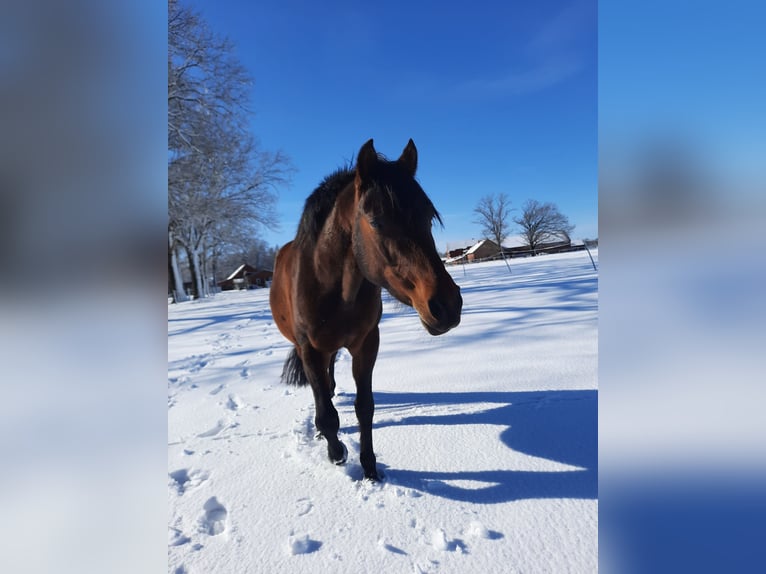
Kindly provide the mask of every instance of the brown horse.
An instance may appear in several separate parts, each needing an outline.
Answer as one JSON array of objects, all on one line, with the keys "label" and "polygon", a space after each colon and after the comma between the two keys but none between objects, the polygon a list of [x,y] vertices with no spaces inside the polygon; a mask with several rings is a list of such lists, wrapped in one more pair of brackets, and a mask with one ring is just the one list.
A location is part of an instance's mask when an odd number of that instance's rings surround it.
[{"label": "brown horse", "polygon": [[439,214],[415,178],[418,151],[411,139],[398,160],[391,162],[378,155],[371,139],[360,148],[355,168],[339,170],[326,178],[307,200],[295,239],[283,247],[277,255],[270,295],[271,310],[278,328],[295,346],[286,360],[282,375],[283,383],[311,386],[316,406],[315,424],[318,433],[327,440],[329,460],[337,464],[345,463],[348,451],[338,438],[339,418],[331,399],[335,395],[334,362],[339,349],[346,347],[352,356],[352,370],[356,385],[355,409],[360,428],[360,458],[365,478],[378,480],[372,441],[373,398],[372,391],[372,374],[379,347],[379,323],[382,312],[381,288],[385,288],[399,301],[415,308],[425,329],[432,335],[442,335],[459,324],[462,305],[460,290],[446,270],[436,250],[431,231],[432,220],[441,221]]}]

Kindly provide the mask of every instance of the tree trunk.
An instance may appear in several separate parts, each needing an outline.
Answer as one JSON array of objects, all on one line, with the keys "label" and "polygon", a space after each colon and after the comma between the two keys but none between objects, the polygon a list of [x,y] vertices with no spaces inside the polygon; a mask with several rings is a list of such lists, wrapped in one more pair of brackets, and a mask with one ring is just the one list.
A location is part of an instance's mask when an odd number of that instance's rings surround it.
[{"label": "tree trunk", "polygon": [[169,233],[168,256],[169,287],[172,282],[172,290],[174,302],[182,302],[187,300],[187,296],[184,288],[182,276],[179,269],[176,248],[172,233]]},{"label": "tree trunk", "polygon": [[206,291],[204,281],[204,270],[200,256],[202,237],[195,225],[191,226],[189,230],[188,237],[189,241],[185,245],[196,298],[198,299],[206,296]]},{"label": "tree trunk", "polygon": [[200,277],[202,285],[202,289],[203,297],[207,297],[210,295],[209,290],[208,269],[206,249],[203,247],[198,248],[199,257],[199,261]]},{"label": "tree trunk", "polygon": [[198,299],[201,293],[197,290],[198,286],[196,281],[197,271],[196,272],[197,263],[196,258],[193,254],[193,250],[189,248],[189,246],[183,243],[184,250],[185,250],[190,273],[192,279],[190,291],[190,295]]},{"label": "tree trunk", "polygon": [[215,293],[219,293],[218,284],[218,274],[217,276],[218,270],[217,271],[218,263],[218,252],[214,251],[211,258],[211,273],[213,278]]},{"label": "tree trunk", "polygon": [[193,249],[190,253],[190,268],[195,288],[197,298],[205,297],[205,293],[203,277],[203,271],[200,262],[199,253],[197,249]]}]

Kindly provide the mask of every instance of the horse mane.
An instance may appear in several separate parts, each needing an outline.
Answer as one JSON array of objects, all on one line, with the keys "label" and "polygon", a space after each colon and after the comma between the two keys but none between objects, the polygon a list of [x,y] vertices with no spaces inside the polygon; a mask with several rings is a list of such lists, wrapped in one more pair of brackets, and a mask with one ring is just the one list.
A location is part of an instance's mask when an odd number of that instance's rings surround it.
[{"label": "horse mane", "polygon": [[[354,165],[348,164],[337,169],[325,178],[306,200],[296,235],[295,243],[303,247],[311,247],[315,245],[321,231],[335,204],[338,195],[344,188],[352,183],[356,174]],[[422,210],[443,227],[443,220],[428,196],[421,190],[422,197],[412,196],[397,197],[392,189],[388,186],[385,190],[391,202],[410,211],[417,210]],[[383,154],[377,153],[379,162],[378,169],[392,179],[400,177],[400,173],[395,166],[396,162],[388,161]]]},{"label": "horse mane", "polygon": [[306,200],[296,235],[296,243],[306,246],[314,245],[324,224],[332,210],[339,193],[354,180],[355,172],[353,167],[345,166],[336,170],[325,178]]}]

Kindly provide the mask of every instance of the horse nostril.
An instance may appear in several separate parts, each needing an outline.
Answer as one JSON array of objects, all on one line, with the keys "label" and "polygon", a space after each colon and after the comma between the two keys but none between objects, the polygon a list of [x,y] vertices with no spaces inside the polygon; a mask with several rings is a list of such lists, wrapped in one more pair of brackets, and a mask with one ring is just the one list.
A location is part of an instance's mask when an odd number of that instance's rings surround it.
[{"label": "horse nostril", "polygon": [[428,303],[429,310],[431,314],[437,321],[442,322],[445,318],[447,314],[446,310],[442,304],[436,298],[431,298]]}]

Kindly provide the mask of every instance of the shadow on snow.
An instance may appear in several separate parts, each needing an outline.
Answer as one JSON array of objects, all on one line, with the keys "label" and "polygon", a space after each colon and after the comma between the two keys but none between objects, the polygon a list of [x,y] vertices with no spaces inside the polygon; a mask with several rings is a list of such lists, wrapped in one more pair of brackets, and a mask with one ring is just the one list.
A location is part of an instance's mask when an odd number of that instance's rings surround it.
[{"label": "shadow on snow", "polygon": [[[535,471],[504,469],[492,469],[477,471],[418,471],[385,467],[386,479],[394,484],[454,500],[486,504],[525,499],[556,498],[597,499],[597,390],[525,392],[397,393],[375,392],[377,422],[375,427],[434,425],[489,425],[505,427],[498,438],[505,446],[515,451],[576,467],[579,470],[557,471]],[[386,417],[403,408],[426,408],[431,406],[467,405],[494,403],[498,406],[479,412],[460,414],[415,415],[397,419]],[[417,428],[412,428],[413,448],[443,449],[445,458],[460,459],[461,453],[449,444],[422,445],[417,442]],[[470,481],[488,486],[467,489],[451,483],[456,481]]]}]

